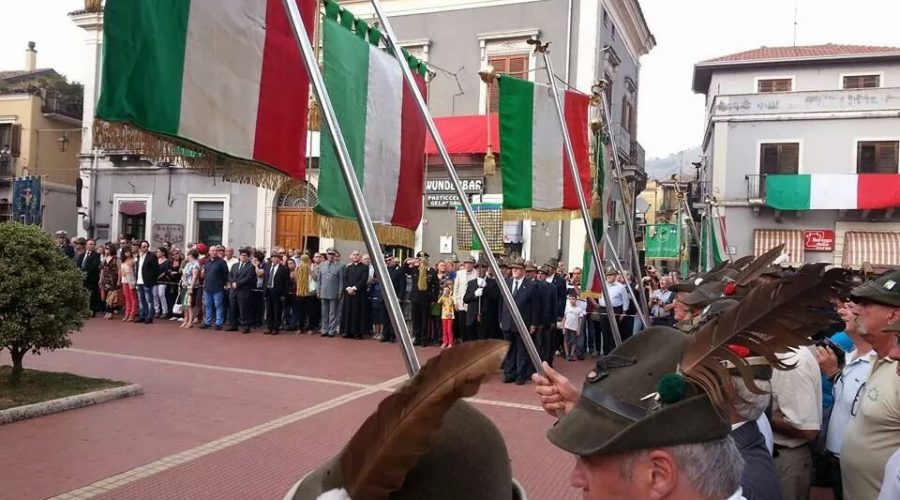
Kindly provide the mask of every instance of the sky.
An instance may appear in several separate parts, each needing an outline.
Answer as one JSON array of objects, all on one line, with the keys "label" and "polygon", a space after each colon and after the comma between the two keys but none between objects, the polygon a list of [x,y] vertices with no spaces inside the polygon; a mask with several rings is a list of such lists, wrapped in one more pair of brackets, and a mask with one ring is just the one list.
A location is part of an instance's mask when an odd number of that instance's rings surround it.
[{"label": "sky", "polygon": [[[795,1],[789,0],[641,0],[641,6],[658,46],[641,59],[642,68],[639,82],[638,139],[645,148],[648,158],[661,157],[699,145],[704,124],[703,98],[691,91],[693,64],[707,59],[763,46],[788,46],[793,44]],[[18,69],[24,65],[24,51],[29,40],[37,42],[38,67],[51,67],[73,80],[84,81],[85,73],[82,63],[85,57],[84,32],[75,26],[65,14],[83,7],[83,0],[0,0],[3,4],[3,27],[0,31],[0,69]],[[797,0],[797,45],[808,45],[829,43],[900,46],[900,1],[896,0]]]}]

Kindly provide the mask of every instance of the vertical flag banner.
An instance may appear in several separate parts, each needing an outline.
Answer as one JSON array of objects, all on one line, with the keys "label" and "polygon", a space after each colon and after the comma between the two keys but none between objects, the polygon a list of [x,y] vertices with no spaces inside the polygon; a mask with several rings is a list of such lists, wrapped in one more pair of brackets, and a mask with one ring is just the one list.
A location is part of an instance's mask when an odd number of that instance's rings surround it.
[{"label": "vertical flag banner", "polygon": [[[423,209],[425,124],[416,107],[414,95],[404,82],[401,68],[393,55],[379,47],[382,36],[379,30],[356,18],[332,0],[325,3],[326,14],[323,23],[324,79],[329,94],[334,96],[333,105],[364,195],[364,199],[381,243],[412,247]],[[358,223],[329,134],[321,133],[319,199],[315,211],[319,217],[319,228],[322,236],[341,239],[361,239]],[[425,65],[408,54],[406,59],[415,74],[420,91],[425,94]]]},{"label": "vertical flag banner", "polygon": [[701,242],[700,269],[707,270],[728,259],[729,257],[726,251],[725,242],[725,224],[724,217],[708,215],[703,218],[701,229]]},{"label": "vertical flag banner", "polygon": [[[288,178],[304,180],[309,82],[282,0],[106,0],[104,14],[104,47],[102,88],[96,114],[95,139],[101,148],[133,151],[155,159],[167,159],[213,172],[216,167],[224,167],[224,179],[276,188]],[[308,31],[312,32],[316,0],[296,0]]]},{"label": "vertical flag banner", "polygon": [[[591,143],[593,148],[591,158],[592,162],[593,180],[587,184],[591,187],[591,207],[592,227],[595,235],[598,239],[598,244],[601,249],[605,248],[603,243],[605,238],[607,217],[611,216],[609,208],[612,199],[605,166],[603,142],[602,135],[598,132],[591,135]],[[600,280],[606,278],[601,274],[602,270],[597,270],[591,251],[590,243],[586,241],[583,259],[581,289],[584,296],[596,298],[602,294],[602,285]]]},{"label": "vertical flag banner", "polygon": [[681,241],[680,226],[677,224],[650,224],[644,226],[644,239],[645,255],[647,259],[674,260],[679,258],[681,254]]},{"label": "vertical flag banner", "polygon": [[41,177],[20,177],[13,180],[13,220],[27,224],[42,225],[42,188]]},{"label": "vertical flag banner", "polygon": [[[499,125],[504,214],[504,219],[521,219],[558,220],[579,215],[579,205],[574,180],[571,174],[553,94],[549,86],[502,75],[498,77],[499,93]],[[585,199],[590,199],[590,145],[588,127],[588,110],[591,97],[574,91],[566,90],[559,93],[567,129],[571,140]]]}]

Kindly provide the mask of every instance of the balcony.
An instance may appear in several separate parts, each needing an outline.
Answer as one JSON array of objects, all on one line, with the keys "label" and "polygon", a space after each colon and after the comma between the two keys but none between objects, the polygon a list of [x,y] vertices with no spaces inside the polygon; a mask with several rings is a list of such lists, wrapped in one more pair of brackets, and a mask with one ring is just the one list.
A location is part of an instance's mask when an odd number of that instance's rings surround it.
[{"label": "balcony", "polygon": [[631,159],[632,147],[631,133],[618,122],[611,122],[609,128],[609,132],[615,140],[616,151],[620,158],[626,159],[626,163]]},{"label": "balcony", "polygon": [[633,141],[631,144],[631,155],[632,163],[637,166],[643,171],[645,167],[645,158],[646,154],[644,149],[639,142]]},{"label": "balcony", "polygon": [[80,123],[83,117],[83,96],[79,95],[56,92],[48,92],[44,99],[41,112],[45,115],[54,115],[76,120]]},{"label": "balcony", "polygon": [[765,204],[765,174],[747,174],[745,178],[747,186],[747,201],[752,206],[761,206]]},{"label": "balcony", "polygon": [[857,115],[861,117],[878,116],[896,116],[900,108],[900,88],[872,88],[866,89],[811,91],[776,93],[725,95],[716,96],[708,110],[709,119],[765,119],[777,115],[780,119],[786,115],[812,115],[816,117],[826,118],[835,115]]},{"label": "balcony", "polygon": [[6,154],[4,152],[0,157],[0,179],[13,177],[15,176],[14,165],[14,159]]}]

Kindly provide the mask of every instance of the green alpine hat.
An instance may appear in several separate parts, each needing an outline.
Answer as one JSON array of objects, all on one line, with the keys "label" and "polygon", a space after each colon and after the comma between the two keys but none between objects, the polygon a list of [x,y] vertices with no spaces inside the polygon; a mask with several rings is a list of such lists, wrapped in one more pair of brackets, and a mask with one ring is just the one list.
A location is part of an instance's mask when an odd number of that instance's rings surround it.
[{"label": "green alpine hat", "polygon": [[719,414],[705,392],[671,374],[676,372],[684,350],[690,341],[690,336],[669,327],[651,327],[629,339],[607,356],[600,358],[595,369],[589,372],[576,406],[547,433],[548,439],[556,446],[578,456],[607,455],[630,451],[717,440],[728,436],[731,427]]},{"label": "green alpine hat", "polygon": [[523,269],[527,266],[524,260],[525,259],[517,258],[509,262],[508,263],[508,267],[511,268],[518,268]]},{"label": "green alpine hat", "polygon": [[867,282],[853,289],[851,293],[851,299],[855,302],[871,302],[893,307],[900,308],[900,268],[883,274],[875,279]]}]

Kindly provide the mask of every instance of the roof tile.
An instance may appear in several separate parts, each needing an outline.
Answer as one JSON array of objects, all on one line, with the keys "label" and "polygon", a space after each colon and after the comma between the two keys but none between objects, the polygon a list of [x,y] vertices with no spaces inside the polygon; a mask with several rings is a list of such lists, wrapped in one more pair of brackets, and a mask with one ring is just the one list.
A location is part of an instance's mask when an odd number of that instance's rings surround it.
[{"label": "roof tile", "polygon": [[751,61],[760,61],[780,59],[802,59],[841,56],[871,55],[895,53],[900,53],[900,48],[896,47],[852,45],[832,44],[824,45],[776,47],[764,47],[731,54],[704,61],[700,64],[709,63],[738,62]]}]

